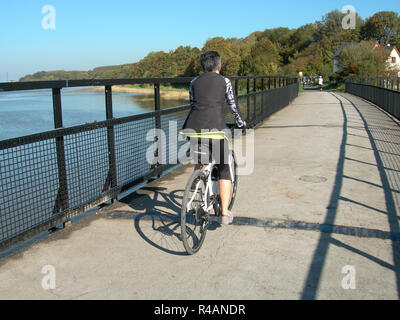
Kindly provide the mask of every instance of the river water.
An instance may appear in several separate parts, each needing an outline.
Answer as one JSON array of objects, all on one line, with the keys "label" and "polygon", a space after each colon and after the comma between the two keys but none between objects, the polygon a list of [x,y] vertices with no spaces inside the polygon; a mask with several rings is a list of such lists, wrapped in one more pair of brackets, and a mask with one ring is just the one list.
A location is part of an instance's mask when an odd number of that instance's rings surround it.
[{"label": "river water", "polygon": [[[0,242],[13,237],[33,227],[52,219],[54,206],[59,186],[56,144],[54,139],[19,147],[0,150]],[[107,140],[107,127],[88,132],[64,137],[68,192],[68,200],[69,208],[74,208],[92,201],[102,194],[109,167],[109,158]],[[52,98],[51,90],[31,90],[14,92],[0,92],[0,141],[46,131],[54,129]],[[154,118],[149,118],[115,127],[115,143],[118,186],[136,179],[150,170],[150,164],[146,162],[146,150],[153,142],[146,142],[146,132],[154,126]],[[102,121],[106,118],[104,93],[86,89],[67,88],[62,90],[62,106],[64,127],[79,125],[96,121]],[[154,100],[152,95],[113,92],[113,114],[115,118],[147,113],[154,111]],[[161,109],[188,104],[186,100],[161,99]],[[177,120],[181,127],[187,112],[171,115],[171,120]],[[163,118],[168,121],[169,115]]]},{"label": "river water", "polygon": [[[3,140],[51,130],[54,128],[53,116],[52,95],[51,90],[36,90],[9,92],[0,92],[0,141]],[[105,97],[104,93],[91,90],[87,88],[78,89],[74,88],[64,88],[61,93],[63,116],[63,125],[66,127],[97,121],[101,121],[106,119],[105,105]],[[154,100],[152,95],[148,95],[127,93],[119,93],[113,92],[113,114],[115,118],[150,112],[154,111]],[[189,101],[182,99],[161,99],[162,108],[184,105]]]}]

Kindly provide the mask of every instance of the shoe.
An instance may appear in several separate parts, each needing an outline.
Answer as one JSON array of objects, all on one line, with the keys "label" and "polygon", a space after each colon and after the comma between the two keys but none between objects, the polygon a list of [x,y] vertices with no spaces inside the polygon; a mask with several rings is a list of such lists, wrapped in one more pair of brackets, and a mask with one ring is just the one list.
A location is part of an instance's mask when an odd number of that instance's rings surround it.
[{"label": "shoe", "polygon": [[226,225],[231,225],[233,222],[233,215],[230,213],[227,214],[229,215],[222,215],[221,218],[221,224]]}]

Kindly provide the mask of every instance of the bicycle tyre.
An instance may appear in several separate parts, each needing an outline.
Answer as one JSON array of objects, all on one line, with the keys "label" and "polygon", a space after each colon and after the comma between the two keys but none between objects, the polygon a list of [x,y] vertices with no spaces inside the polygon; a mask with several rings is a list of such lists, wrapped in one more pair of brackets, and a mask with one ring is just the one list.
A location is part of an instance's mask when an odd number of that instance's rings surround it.
[{"label": "bicycle tyre", "polygon": [[[184,247],[186,251],[190,256],[198,252],[204,242],[208,227],[209,221],[208,213],[205,213],[201,206],[204,202],[205,192],[206,182],[206,178],[201,170],[195,170],[192,174],[187,183],[183,197],[181,213],[181,236]],[[199,194],[200,199],[193,199]],[[192,186],[195,186],[195,190],[192,190]],[[199,235],[195,234],[198,230]],[[196,188],[198,182],[199,184],[198,188]],[[187,208],[189,204],[191,208]]]},{"label": "bicycle tyre", "polygon": [[233,159],[232,166],[233,177],[232,188],[230,203],[228,209],[230,211],[232,210],[235,200],[237,196],[238,182],[238,171],[237,160],[235,154],[233,150],[231,150],[231,154]]}]

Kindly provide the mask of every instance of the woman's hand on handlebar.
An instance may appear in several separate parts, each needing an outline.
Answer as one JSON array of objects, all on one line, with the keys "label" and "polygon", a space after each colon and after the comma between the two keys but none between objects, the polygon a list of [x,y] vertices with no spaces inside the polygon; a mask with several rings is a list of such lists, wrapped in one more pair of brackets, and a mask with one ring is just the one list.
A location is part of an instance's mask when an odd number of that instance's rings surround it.
[{"label": "woman's hand on handlebar", "polygon": [[237,126],[236,127],[236,128],[241,129],[246,129],[247,125],[246,121],[243,121],[243,125],[241,127]]},{"label": "woman's hand on handlebar", "polygon": [[228,123],[225,125],[229,128],[234,129],[244,129],[248,126],[247,125],[246,121],[243,121],[243,126],[239,127],[236,123]]}]

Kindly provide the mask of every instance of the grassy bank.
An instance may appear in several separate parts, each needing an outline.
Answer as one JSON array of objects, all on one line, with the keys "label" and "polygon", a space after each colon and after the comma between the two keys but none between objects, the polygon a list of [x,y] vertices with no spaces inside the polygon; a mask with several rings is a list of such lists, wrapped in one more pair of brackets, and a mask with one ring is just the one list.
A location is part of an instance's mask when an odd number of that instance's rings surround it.
[{"label": "grassy bank", "polygon": [[[163,98],[168,99],[188,99],[189,97],[188,88],[176,88],[168,86],[160,86],[160,94]],[[154,86],[144,87],[139,86],[141,85],[122,85],[120,86],[113,86],[113,92],[127,93],[148,94],[154,94]]]},{"label": "grassy bank", "polygon": [[[154,95],[154,87],[150,86],[144,87],[139,86],[141,85],[116,85],[112,87],[113,93],[128,93],[146,95]],[[165,86],[160,86],[160,96],[165,99],[182,99],[189,100],[189,96],[188,89],[184,88],[177,88]],[[91,88],[87,88],[77,89],[70,92],[104,92],[104,87],[95,87]]]},{"label": "grassy bank", "polygon": [[323,87],[324,90],[338,92],[345,92],[345,84],[340,84],[327,82]]},{"label": "grassy bank", "polygon": [[[345,92],[345,84],[340,84],[328,82],[325,82],[323,86],[323,90],[326,91],[341,92]],[[318,89],[318,85],[310,85],[312,86],[307,86],[308,89]],[[299,92],[304,92],[305,90],[301,84],[299,86]]]}]

